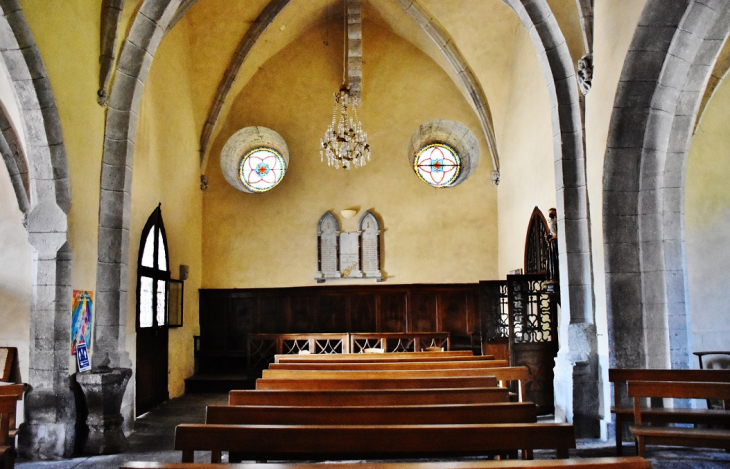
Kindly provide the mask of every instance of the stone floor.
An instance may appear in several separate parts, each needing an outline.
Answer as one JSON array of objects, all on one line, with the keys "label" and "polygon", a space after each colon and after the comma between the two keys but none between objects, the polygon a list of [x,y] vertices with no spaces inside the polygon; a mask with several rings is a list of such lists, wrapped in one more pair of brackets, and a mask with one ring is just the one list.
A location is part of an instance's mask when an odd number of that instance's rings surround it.
[{"label": "stone floor", "polygon": [[[174,427],[180,423],[203,423],[206,404],[226,404],[227,394],[191,394],[166,402],[136,421],[134,433],[129,437],[130,450],[122,454],[105,456],[79,457],[66,460],[42,462],[30,462],[19,460],[15,467],[23,469],[37,468],[52,469],[93,468],[118,468],[122,462],[133,461],[180,462],[180,452],[172,450],[174,439]],[[706,469],[725,468],[730,469],[730,453],[711,450],[702,451],[690,448],[655,447],[650,447],[648,456],[652,461],[652,469],[672,469],[697,468]],[[613,441],[587,440],[579,440],[577,450],[571,452],[571,458],[615,456],[615,447]],[[554,456],[554,452],[536,451],[535,459],[548,459]],[[196,461],[202,462],[209,461],[209,453],[196,453]],[[629,455],[633,454],[633,447],[629,446],[624,453]]]}]

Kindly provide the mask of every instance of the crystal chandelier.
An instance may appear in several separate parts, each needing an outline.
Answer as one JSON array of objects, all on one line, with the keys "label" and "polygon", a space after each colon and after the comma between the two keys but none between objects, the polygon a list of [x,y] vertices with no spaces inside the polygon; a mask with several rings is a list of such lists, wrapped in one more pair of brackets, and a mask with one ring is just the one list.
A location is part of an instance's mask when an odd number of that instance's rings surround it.
[{"label": "crystal chandelier", "polygon": [[[370,160],[370,147],[367,141],[367,133],[362,130],[362,126],[357,114],[357,100],[350,93],[348,85],[343,85],[338,92],[334,93],[335,103],[332,120],[321,141],[320,152],[322,162],[326,155],[328,166],[341,167],[349,170],[354,166],[355,168],[363,166]],[[348,109],[351,105],[353,116],[348,116]],[[339,122],[337,115],[339,110]]]},{"label": "crystal chandelier", "polygon": [[[332,120],[320,143],[321,162],[326,158],[329,167],[333,166],[337,169],[342,167],[348,170],[353,167],[357,168],[365,165],[370,159],[370,147],[367,141],[367,133],[362,130],[362,126],[357,114],[357,107],[360,98],[359,93],[352,90],[349,85],[348,74],[348,2],[344,0],[343,4],[345,8],[344,23],[345,32],[344,37],[345,41],[343,63],[343,83],[338,92],[334,93],[335,102]],[[354,11],[359,11],[360,2],[349,2],[356,5]],[[349,107],[353,111],[351,116],[348,112]]]}]

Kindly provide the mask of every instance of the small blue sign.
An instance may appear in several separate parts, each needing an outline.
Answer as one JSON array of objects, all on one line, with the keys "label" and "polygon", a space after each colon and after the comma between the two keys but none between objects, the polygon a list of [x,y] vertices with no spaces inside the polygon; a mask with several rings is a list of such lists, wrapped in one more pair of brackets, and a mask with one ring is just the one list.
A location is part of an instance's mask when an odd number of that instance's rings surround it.
[{"label": "small blue sign", "polygon": [[79,371],[81,372],[90,371],[91,367],[88,355],[88,351],[87,346],[83,339],[77,343],[76,350],[76,354],[78,365]]}]

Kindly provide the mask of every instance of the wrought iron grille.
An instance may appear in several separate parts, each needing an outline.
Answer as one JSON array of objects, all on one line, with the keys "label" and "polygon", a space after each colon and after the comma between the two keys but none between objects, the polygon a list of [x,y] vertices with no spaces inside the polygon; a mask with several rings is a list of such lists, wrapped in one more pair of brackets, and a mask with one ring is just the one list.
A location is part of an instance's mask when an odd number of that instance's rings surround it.
[{"label": "wrought iron grille", "polygon": [[497,337],[501,337],[505,338],[509,337],[509,332],[510,328],[509,323],[509,310],[508,287],[506,283],[499,286],[499,316],[497,319],[496,331]]},{"label": "wrought iron grille", "polygon": [[550,342],[555,339],[552,330],[553,317],[550,299],[547,290],[547,282],[543,279],[538,280],[532,279],[516,279],[509,282],[510,291],[509,303],[514,333],[514,343],[533,343]]}]

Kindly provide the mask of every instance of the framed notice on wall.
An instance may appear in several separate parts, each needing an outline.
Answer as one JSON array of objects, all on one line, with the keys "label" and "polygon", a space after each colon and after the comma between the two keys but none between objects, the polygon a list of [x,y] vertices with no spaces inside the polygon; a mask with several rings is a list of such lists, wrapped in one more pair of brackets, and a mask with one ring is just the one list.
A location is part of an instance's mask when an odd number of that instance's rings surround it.
[{"label": "framed notice on wall", "polygon": [[167,323],[168,327],[183,327],[183,308],[184,286],[184,282],[181,280],[177,280],[171,279],[169,285],[168,317],[168,321]]}]

